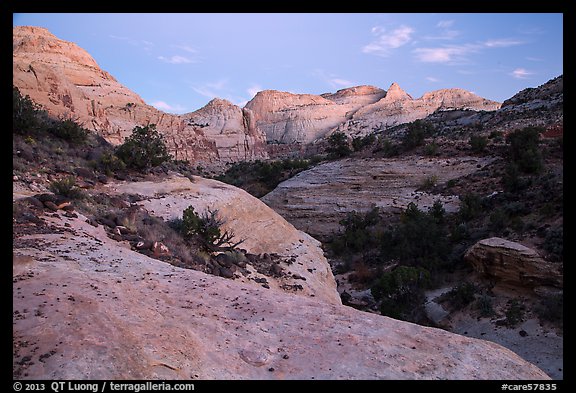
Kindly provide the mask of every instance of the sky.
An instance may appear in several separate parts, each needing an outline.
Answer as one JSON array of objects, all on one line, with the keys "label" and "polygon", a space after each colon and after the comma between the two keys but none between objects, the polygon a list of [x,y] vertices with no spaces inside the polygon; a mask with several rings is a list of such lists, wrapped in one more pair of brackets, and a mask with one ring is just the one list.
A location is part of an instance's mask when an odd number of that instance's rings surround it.
[{"label": "sky", "polygon": [[222,98],[242,107],[259,91],[270,89],[301,94],[322,94],[353,86],[370,85],[387,90],[394,81],[415,99],[432,90],[457,87],[468,90],[485,98],[501,102],[525,88],[538,86],[563,73],[563,13],[465,13],[461,14],[379,13],[194,13],[184,14],[150,13],[141,14],[69,13],[45,13],[41,14],[13,14],[13,24],[45,27],[58,38],[76,43],[90,54],[102,69],[110,73],[121,83],[139,95],[146,103],[166,112],[180,114],[198,110],[214,98]]}]

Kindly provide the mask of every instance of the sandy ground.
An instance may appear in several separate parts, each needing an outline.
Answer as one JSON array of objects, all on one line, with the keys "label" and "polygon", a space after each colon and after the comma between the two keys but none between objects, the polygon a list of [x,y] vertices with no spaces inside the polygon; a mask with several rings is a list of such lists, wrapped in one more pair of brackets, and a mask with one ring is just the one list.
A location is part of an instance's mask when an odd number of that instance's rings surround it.
[{"label": "sandy ground", "polygon": [[[536,365],[548,374],[551,378],[559,380],[563,378],[563,337],[551,327],[542,325],[538,319],[529,315],[527,319],[515,327],[511,328],[495,325],[498,317],[488,318],[478,318],[472,315],[468,309],[461,311],[450,313],[433,300],[452,289],[450,286],[427,292],[428,302],[426,306],[426,311],[435,322],[450,326],[446,330],[466,336],[495,342],[513,351],[526,360]],[[510,294],[506,296],[502,293],[499,298],[499,303],[503,303]]]}]

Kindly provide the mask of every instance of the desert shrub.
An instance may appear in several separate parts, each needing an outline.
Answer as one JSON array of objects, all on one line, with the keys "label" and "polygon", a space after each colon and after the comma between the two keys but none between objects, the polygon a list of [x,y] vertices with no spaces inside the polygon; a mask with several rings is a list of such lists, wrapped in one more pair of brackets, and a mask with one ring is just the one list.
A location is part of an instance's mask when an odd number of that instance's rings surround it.
[{"label": "desert shrub", "polygon": [[379,136],[376,143],[376,147],[373,152],[381,152],[384,157],[392,157],[396,156],[400,154],[400,146],[389,139]]},{"label": "desert shrub", "polygon": [[428,269],[438,267],[445,261],[450,249],[447,229],[443,219],[443,214],[439,211],[442,206],[436,207],[432,212],[422,212],[414,203],[410,203],[407,208],[401,215],[401,219],[398,225],[383,233],[380,240],[381,248],[380,254],[382,261],[397,259],[407,265],[422,266]]},{"label": "desert shrub", "polygon": [[498,207],[491,212],[489,218],[489,228],[493,231],[498,232],[504,229],[507,225],[509,218],[504,209],[500,207]]},{"label": "desert shrub", "polygon": [[563,294],[559,294],[549,297],[545,298],[537,305],[535,310],[540,320],[563,324]]},{"label": "desert shrub", "polygon": [[83,190],[76,186],[76,181],[73,176],[69,176],[59,180],[55,180],[50,183],[49,189],[54,193],[68,198],[75,199],[82,199],[86,196]]},{"label": "desert shrub", "polygon": [[507,162],[504,173],[502,176],[501,180],[504,190],[512,193],[516,193],[520,191],[525,190],[530,184],[530,180],[526,178],[521,176],[521,172],[518,165],[513,162]]},{"label": "desert shrub", "polygon": [[156,130],[156,127],[153,123],[144,127],[136,126],[133,130],[131,135],[127,138],[123,144],[118,147],[115,153],[129,168],[138,169],[146,169],[157,166],[170,159],[164,138],[160,132]]},{"label": "desert shrub", "polygon": [[492,140],[495,142],[501,142],[503,139],[503,135],[501,131],[498,131],[494,130],[489,134],[488,139]]},{"label": "desert shrub", "polygon": [[466,193],[461,199],[461,203],[459,209],[459,214],[461,218],[465,221],[469,221],[475,218],[479,217],[483,210],[482,203],[482,199],[476,194],[470,193]]},{"label": "desert shrub", "polygon": [[451,179],[446,182],[446,186],[448,189],[452,188],[458,184],[458,183],[457,179]]},{"label": "desert shrub", "polygon": [[459,310],[465,307],[471,303],[475,300],[475,294],[477,290],[473,283],[465,282],[460,284],[447,293],[446,297],[448,301],[454,310]]},{"label": "desert shrub", "polygon": [[424,147],[424,154],[427,156],[434,156],[438,155],[438,146],[435,142],[431,142]]},{"label": "desert shrub", "polygon": [[97,167],[101,170],[107,175],[110,176],[115,173],[122,170],[126,169],[126,164],[116,155],[110,152],[104,152],[100,157],[97,163]]},{"label": "desert shrub", "polygon": [[182,221],[180,225],[181,232],[185,238],[189,238],[193,236],[198,236],[204,247],[210,251],[227,251],[232,250],[243,242],[243,240],[232,242],[235,236],[233,232],[229,231],[222,232],[220,228],[225,223],[218,215],[218,211],[208,209],[200,215],[196,213],[193,206],[190,206],[183,211]]},{"label": "desert shrub", "polygon": [[420,189],[424,190],[428,190],[436,186],[436,185],[438,181],[438,176],[434,175],[429,175],[424,179],[420,185]]},{"label": "desert shrub", "polygon": [[531,174],[539,172],[543,166],[543,162],[539,146],[540,134],[544,129],[540,127],[526,127],[522,129],[518,129],[511,133],[506,137],[506,141],[509,145],[508,150],[509,160],[517,165],[519,170],[522,172]]},{"label": "desert shrub", "polygon": [[28,95],[23,97],[17,87],[13,86],[13,121],[12,125],[14,134],[27,135],[36,132],[41,123],[39,116],[42,112],[40,106],[33,102]]},{"label": "desert shrub", "polygon": [[317,163],[317,159],[283,159],[285,160],[265,161],[258,160],[251,162],[239,162],[232,165],[223,174],[213,177],[217,180],[242,188],[254,196],[259,198],[271,191],[281,182],[291,177]]},{"label": "desert shrub", "polygon": [[473,152],[477,153],[481,153],[484,152],[488,142],[487,138],[479,135],[472,135],[469,140],[469,144]]},{"label": "desert shrub", "polygon": [[340,255],[366,251],[375,246],[377,240],[372,233],[371,228],[378,223],[380,210],[374,206],[371,210],[363,214],[355,211],[348,212],[345,218],[340,221],[340,225],[344,228],[343,232],[332,241],[331,248],[336,255]]},{"label": "desert shrub", "polygon": [[342,132],[336,132],[327,137],[328,145],[326,151],[331,159],[340,158],[348,156],[352,153],[349,143],[347,135]]},{"label": "desert shrub", "polygon": [[414,309],[423,304],[424,294],[424,290],[429,286],[430,280],[430,275],[429,271],[423,268],[419,267],[399,266],[392,271],[384,273],[371,288],[371,292],[375,299],[381,302],[380,309],[382,314],[395,318],[407,320],[411,319]]},{"label": "desert shrub", "polygon": [[422,145],[426,137],[431,135],[434,131],[434,128],[431,123],[421,120],[417,120],[413,122],[408,124],[408,128],[402,140],[402,145],[408,150],[412,149],[418,146]]},{"label": "desert shrub", "polygon": [[489,317],[494,316],[495,312],[493,308],[493,303],[491,297],[485,294],[478,298],[475,305],[479,312],[481,318],[482,317]]},{"label": "desert shrub", "polygon": [[88,140],[89,131],[85,129],[81,126],[71,119],[64,119],[62,120],[55,121],[53,125],[47,129],[49,133],[74,145],[79,145],[84,143]]},{"label": "desert shrub", "polygon": [[519,323],[523,321],[524,316],[525,306],[521,304],[518,299],[513,299],[507,302],[507,307],[505,313],[506,318],[505,321],[506,325],[513,327]]},{"label": "desert shrub", "polygon": [[373,145],[376,141],[376,137],[373,133],[367,135],[363,137],[354,137],[352,140],[352,147],[354,151],[360,151],[364,149],[369,146]]},{"label": "desert shrub", "polygon": [[544,250],[545,250],[549,253],[552,260],[557,261],[561,261],[563,258],[563,227],[558,227],[547,231],[543,245]]}]

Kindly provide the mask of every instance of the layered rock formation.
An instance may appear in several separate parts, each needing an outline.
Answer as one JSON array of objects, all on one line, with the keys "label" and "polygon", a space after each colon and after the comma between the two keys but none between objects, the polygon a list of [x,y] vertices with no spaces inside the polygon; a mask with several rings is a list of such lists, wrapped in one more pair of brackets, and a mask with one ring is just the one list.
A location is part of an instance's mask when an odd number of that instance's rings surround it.
[{"label": "layered rock formation", "polygon": [[417,190],[425,181],[433,176],[440,183],[472,173],[489,164],[493,159],[488,157],[430,158],[409,156],[400,158],[362,159],[345,159],[321,164],[279,184],[276,189],[261,198],[266,203],[296,227],[320,239],[325,239],[341,228],[339,222],[350,211],[367,212],[373,205],[390,212],[399,212],[404,210],[410,202],[414,202],[422,209],[427,209],[437,200],[441,201],[448,212],[458,211],[459,203],[458,197],[431,194]]},{"label": "layered rock formation", "polygon": [[563,288],[563,273],[561,269],[561,264],[546,261],[535,251],[521,244],[497,237],[479,240],[466,253],[463,258],[473,266],[476,271],[505,283],[531,288],[542,286],[553,286],[559,288]]},{"label": "layered rock formation", "polygon": [[389,128],[401,124],[424,118],[437,111],[458,110],[492,111],[500,108],[500,103],[488,100],[462,89],[455,88],[438,90],[427,93],[415,100],[394,82],[388,90],[385,97],[374,103],[363,107],[353,114],[348,121],[338,126],[333,132],[344,132],[353,136],[365,135],[374,131]]},{"label": "layered rock formation", "polygon": [[13,28],[13,84],[18,87],[23,95],[28,95],[53,115],[75,118],[87,128],[97,132],[113,144],[120,144],[129,135],[134,127],[154,123],[166,137],[170,151],[176,158],[196,162],[235,161],[266,157],[264,136],[252,126],[250,115],[237,106],[219,101],[209,103],[206,107],[192,113],[181,115],[168,114],[146,104],[139,96],[122,85],[108,73],[100,69],[95,60],[84,50],[73,43],[58,39],[45,28],[18,26]]},{"label": "layered rock formation", "polygon": [[328,379],[488,379],[509,380],[548,379],[547,374],[510,351],[496,344],[363,312],[316,298],[298,296],[176,267],[132,251],[124,245],[108,238],[102,227],[95,228],[85,222],[86,216],[56,217],[52,214],[42,216],[54,232],[22,235],[14,251],[13,266],[13,378],[18,379]]}]

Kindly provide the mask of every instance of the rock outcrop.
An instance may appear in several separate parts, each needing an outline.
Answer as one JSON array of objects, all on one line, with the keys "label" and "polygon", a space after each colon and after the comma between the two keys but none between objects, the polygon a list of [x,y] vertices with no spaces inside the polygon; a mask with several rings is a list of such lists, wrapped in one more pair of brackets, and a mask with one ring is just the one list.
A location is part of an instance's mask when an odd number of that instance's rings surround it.
[{"label": "rock outcrop", "polygon": [[328,239],[330,235],[340,229],[339,221],[350,211],[367,212],[373,205],[390,212],[399,212],[405,209],[410,202],[414,202],[422,209],[427,209],[437,200],[441,201],[448,212],[458,211],[459,203],[458,197],[432,194],[417,190],[426,179],[436,176],[436,181],[440,183],[475,172],[492,161],[490,157],[430,158],[409,156],[401,158],[362,159],[346,159],[324,163],[302,172],[278,185],[276,189],[261,198],[265,202],[297,228],[302,230],[321,240]]},{"label": "rock outcrop", "polygon": [[154,123],[166,137],[170,152],[178,159],[207,163],[246,160],[266,157],[264,135],[251,126],[250,115],[243,112],[241,108],[230,104],[223,105],[220,101],[210,103],[198,111],[182,115],[168,114],[146,104],[138,95],[119,83],[112,75],[100,69],[95,60],[84,50],[75,44],[59,39],[43,28],[16,25],[13,29],[13,83],[20,91],[42,106],[53,116],[72,117],[89,129],[99,133],[112,144],[120,144],[131,132],[134,127]]},{"label": "rock outcrop", "polygon": [[464,259],[473,266],[476,271],[497,280],[508,284],[531,288],[543,286],[563,287],[563,275],[561,264],[546,261],[535,251],[521,244],[500,238],[494,237],[478,241],[466,252]]},{"label": "rock outcrop", "polygon": [[344,132],[354,136],[367,134],[376,130],[380,130],[421,119],[437,111],[458,110],[490,111],[497,110],[501,104],[497,102],[488,100],[462,89],[455,88],[438,90],[427,93],[415,100],[394,82],[388,90],[385,97],[374,103],[363,107],[354,113],[349,120],[338,126],[331,132]]},{"label": "rock outcrop", "polygon": [[288,294],[173,266],[132,251],[124,245],[108,238],[101,226],[96,228],[85,222],[85,216],[75,217],[43,216],[56,232],[22,235],[13,257],[13,379],[178,379],[183,380],[206,379],[487,379],[510,380],[550,379],[545,373],[512,352],[496,344],[396,320],[313,298]]},{"label": "rock outcrop", "polygon": [[560,75],[535,88],[528,88],[524,89],[502,103],[502,108],[504,108],[513,105],[519,105],[527,103],[531,101],[555,101],[553,100],[563,99],[563,75]]},{"label": "rock outcrop", "polygon": [[254,283],[254,279],[264,278],[271,288],[316,298],[320,300],[336,304],[342,304],[336,288],[336,283],[327,260],[324,255],[319,242],[305,233],[296,229],[283,218],[259,200],[242,190],[215,180],[193,177],[192,181],[182,176],[172,176],[160,182],[130,182],[118,184],[110,184],[103,186],[104,191],[108,194],[125,193],[143,195],[146,199],[138,203],[154,215],[168,220],[181,217],[183,210],[190,206],[200,213],[208,209],[218,211],[218,216],[224,221],[223,229],[235,234],[235,240],[245,240],[239,247],[253,254],[276,254],[286,259],[293,259],[290,264],[283,263],[281,267],[284,274],[276,279],[259,275],[255,273],[247,278],[239,276],[238,279]]}]

